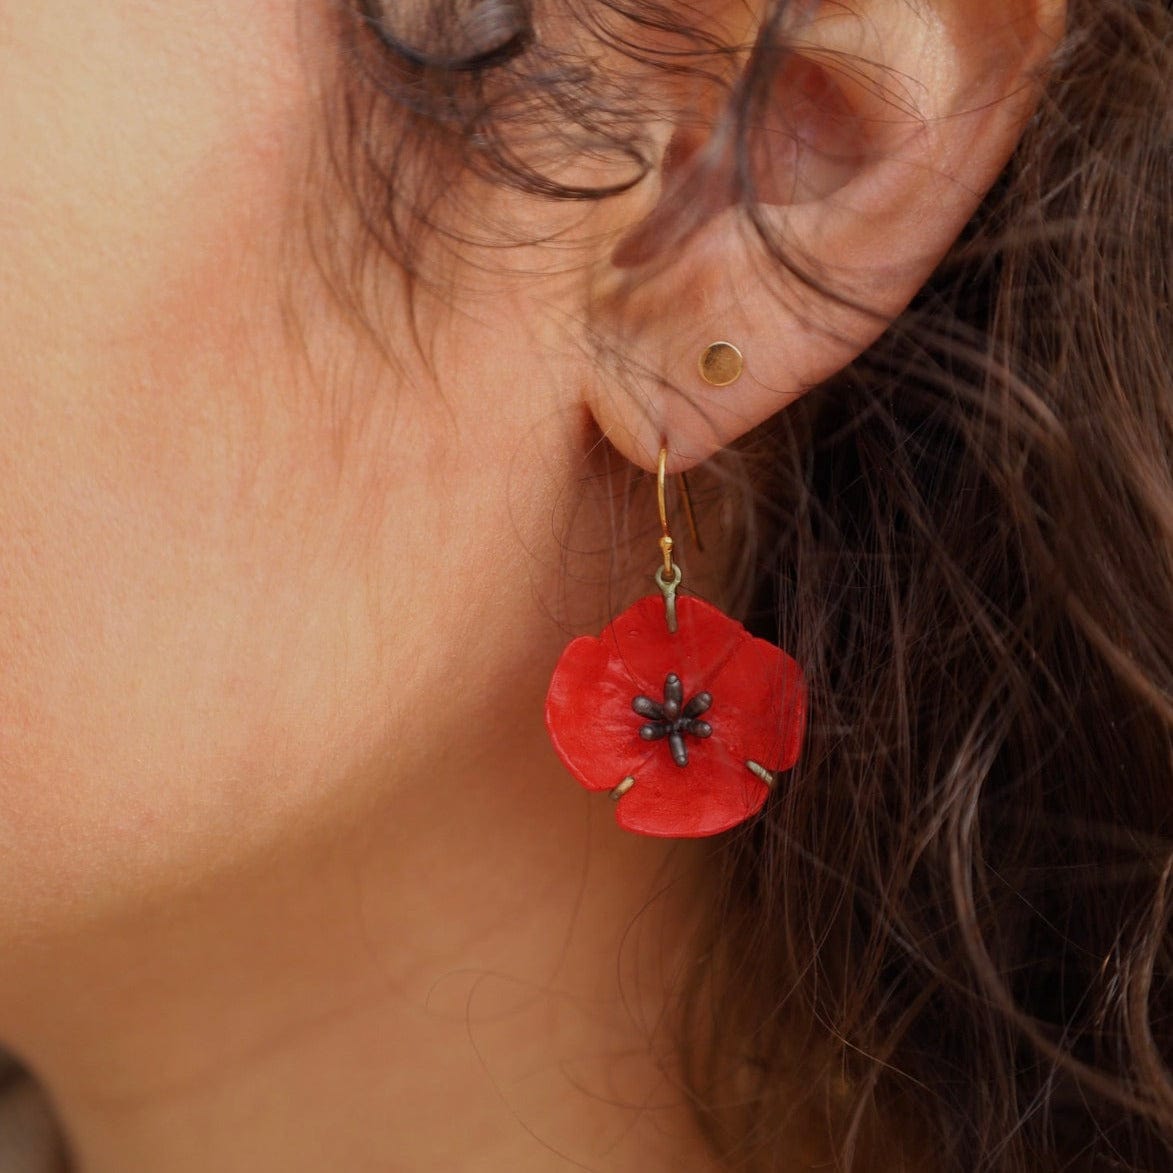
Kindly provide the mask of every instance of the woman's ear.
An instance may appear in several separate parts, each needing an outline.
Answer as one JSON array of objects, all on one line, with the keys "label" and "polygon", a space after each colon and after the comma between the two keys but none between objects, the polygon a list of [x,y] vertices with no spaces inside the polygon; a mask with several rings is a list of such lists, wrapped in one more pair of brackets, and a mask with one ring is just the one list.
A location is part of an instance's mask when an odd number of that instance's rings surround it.
[{"label": "woman's ear", "polygon": [[[660,187],[628,204],[629,224],[606,264],[595,300],[608,328],[649,375],[642,388],[592,387],[587,398],[604,433],[630,460],[650,470],[665,439],[676,471],[703,460],[857,357],[907,304],[952,244],[1011,155],[1038,98],[1039,74],[1063,32],[1066,0],[825,0],[804,6],[800,23],[786,25],[776,51],[751,27],[743,32],[759,46],[746,57],[744,79],[765,79],[750,95],[744,152],[731,149],[737,136],[727,117],[698,128],[697,108],[682,96],[676,126],[667,127]],[[697,363],[706,345],[722,338],[744,353],[744,372],[733,385],[717,389],[702,382]],[[743,206],[747,197],[785,253],[788,267],[773,260]]]}]

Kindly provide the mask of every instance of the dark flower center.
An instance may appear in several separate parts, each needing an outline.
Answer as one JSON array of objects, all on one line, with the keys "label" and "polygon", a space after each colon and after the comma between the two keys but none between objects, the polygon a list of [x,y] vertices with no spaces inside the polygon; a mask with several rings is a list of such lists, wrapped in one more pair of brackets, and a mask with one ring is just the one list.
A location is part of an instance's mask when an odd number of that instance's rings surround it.
[{"label": "dark flower center", "polygon": [[701,691],[685,704],[682,683],[676,673],[669,673],[665,680],[663,702],[657,702],[644,695],[636,696],[632,702],[632,710],[648,720],[639,730],[640,737],[647,741],[667,739],[675,763],[681,767],[688,765],[688,752],[684,735],[707,739],[712,733],[712,727],[708,722],[697,719],[712,706],[712,695]]}]

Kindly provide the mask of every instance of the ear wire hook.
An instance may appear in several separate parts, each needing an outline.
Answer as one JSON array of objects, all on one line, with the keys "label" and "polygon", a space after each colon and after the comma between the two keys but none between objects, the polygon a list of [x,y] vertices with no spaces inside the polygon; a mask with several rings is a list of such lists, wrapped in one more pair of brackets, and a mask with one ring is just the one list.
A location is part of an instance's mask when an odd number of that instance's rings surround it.
[{"label": "ear wire hook", "polygon": [[[661,531],[659,545],[662,556],[662,565],[655,571],[655,580],[664,597],[667,628],[671,634],[677,631],[676,609],[676,592],[682,578],[681,568],[673,560],[674,540],[671,533],[668,515],[666,485],[667,476],[666,471],[668,452],[666,446],[662,446],[659,452],[657,467],[657,501]],[[695,515],[686,475],[680,473],[681,496],[690,530],[698,550],[703,550],[696,524]]]},{"label": "ear wire hook", "polygon": [[659,544],[663,557],[663,576],[671,579],[675,570],[672,558],[674,542],[670,532],[666,496],[666,477],[667,451],[666,447],[661,447],[658,458],[657,473],[657,501],[662,534]]}]

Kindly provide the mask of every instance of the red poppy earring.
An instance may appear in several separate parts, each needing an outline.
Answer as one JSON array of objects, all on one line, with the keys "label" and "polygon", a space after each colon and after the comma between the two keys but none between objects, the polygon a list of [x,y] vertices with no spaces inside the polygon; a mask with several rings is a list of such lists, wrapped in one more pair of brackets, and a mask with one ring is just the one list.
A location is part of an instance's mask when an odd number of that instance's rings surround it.
[{"label": "red poppy earring", "polygon": [[665,492],[667,449],[660,449],[657,473],[662,562],[654,576],[660,595],[644,597],[608,625],[599,636],[573,639],[560,657],[547,694],[545,720],[555,751],[575,778],[590,791],[610,791],[619,825],[630,831],[655,837],[688,838],[714,835],[757,815],[779,775],[797,762],[806,726],[806,690],[800,666],[779,647],[752,636],[743,626],[699,598],[678,595],[683,573],[673,559]]}]

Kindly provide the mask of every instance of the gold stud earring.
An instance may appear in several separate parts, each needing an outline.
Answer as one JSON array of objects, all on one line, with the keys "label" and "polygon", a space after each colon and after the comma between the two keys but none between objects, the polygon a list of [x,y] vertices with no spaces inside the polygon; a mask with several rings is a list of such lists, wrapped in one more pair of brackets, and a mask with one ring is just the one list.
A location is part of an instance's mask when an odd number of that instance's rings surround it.
[{"label": "gold stud earring", "polygon": [[722,387],[730,385],[740,377],[744,364],[743,356],[737,347],[726,341],[716,341],[705,348],[699,359],[699,373],[704,381],[713,386]]}]

